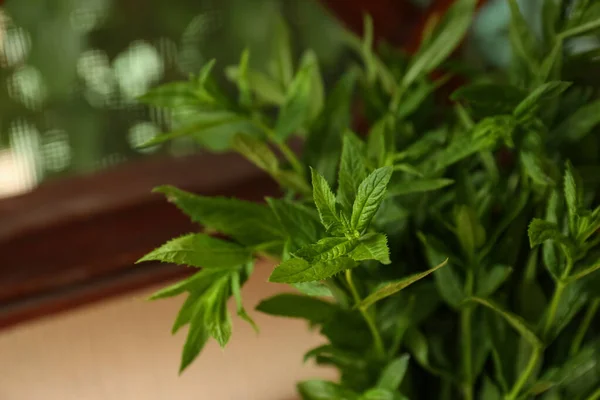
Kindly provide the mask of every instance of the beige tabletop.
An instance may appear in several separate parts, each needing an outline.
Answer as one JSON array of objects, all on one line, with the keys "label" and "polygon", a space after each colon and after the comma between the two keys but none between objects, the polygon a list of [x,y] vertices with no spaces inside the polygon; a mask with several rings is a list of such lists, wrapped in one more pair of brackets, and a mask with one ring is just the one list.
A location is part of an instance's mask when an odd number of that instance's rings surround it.
[{"label": "beige tabletop", "polygon": [[[90,306],[0,332],[0,400],[111,400],[115,399],[166,400],[192,399],[197,400],[288,400],[296,398],[294,384],[298,380],[313,377],[333,377],[333,371],[302,364],[302,355],[305,350],[323,343],[323,339],[315,333],[310,333],[303,321],[270,317],[253,311],[252,315],[260,326],[261,332],[259,336],[245,323],[235,316],[233,337],[229,345],[223,352],[214,341],[209,343],[198,360],[180,377],[177,373],[180,353],[186,334],[183,330],[175,336],[170,335],[171,324],[183,299],[179,298],[150,302],[143,300],[150,291],[145,291]],[[255,274],[242,292],[249,312],[260,299],[283,291],[291,291],[288,286],[266,283],[271,266],[264,264],[257,266]]]}]

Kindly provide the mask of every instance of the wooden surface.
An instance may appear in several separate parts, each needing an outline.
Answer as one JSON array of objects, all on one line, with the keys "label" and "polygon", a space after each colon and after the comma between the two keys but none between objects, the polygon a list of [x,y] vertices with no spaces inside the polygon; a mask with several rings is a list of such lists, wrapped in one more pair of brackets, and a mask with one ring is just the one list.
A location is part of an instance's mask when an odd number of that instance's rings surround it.
[{"label": "wooden surface", "polygon": [[237,196],[244,199],[260,201],[267,195],[277,195],[276,186],[270,179],[240,157],[233,154],[215,155],[203,154],[179,159],[152,159],[126,165],[91,176],[82,176],[50,183],[24,195],[0,201],[0,328],[31,318],[44,315],[186,273],[184,269],[163,264],[147,264],[134,266],[134,262],[147,252],[174,236],[199,229],[161,195],[150,193],[153,187],[168,183],[200,194]]},{"label": "wooden surface", "polygon": [[[151,291],[139,291],[45,319],[28,322],[0,332],[0,400],[256,400],[296,400],[295,385],[296,381],[316,377],[335,378],[334,371],[302,363],[303,352],[326,342],[318,334],[309,331],[307,324],[301,320],[271,317],[254,311],[254,306],[262,299],[282,291],[292,291],[288,286],[265,282],[273,266],[263,263],[258,265],[253,276],[242,290],[245,306],[261,328],[260,334],[256,334],[248,324],[233,315],[233,337],[225,350],[220,349],[214,340],[210,341],[201,355],[181,377],[177,374],[181,352],[186,333],[185,327],[175,336],[170,335],[170,329],[179,307],[184,299],[180,297],[153,302],[144,300]],[[235,314],[235,305],[230,302],[230,310]]]}]

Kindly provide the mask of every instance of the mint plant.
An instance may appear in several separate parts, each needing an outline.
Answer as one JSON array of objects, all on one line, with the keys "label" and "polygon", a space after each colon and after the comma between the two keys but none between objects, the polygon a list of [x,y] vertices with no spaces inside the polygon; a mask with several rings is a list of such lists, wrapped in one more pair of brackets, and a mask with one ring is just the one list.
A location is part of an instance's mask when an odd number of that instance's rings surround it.
[{"label": "mint plant", "polygon": [[[229,97],[212,76],[213,62],[188,81],[159,86],[141,98],[146,103],[171,110],[175,128],[148,143],[152,145],[185,135],[199,136],[215,127],[233,138],[229,145],[280,184],[283,197],[260,204],[230,198],[198,196],[167,185],[156,189],[205,230],[176,238],[142,258],[198,267],[196,274],[153,295],[152,300],[183,294],[188,296],[176,318],[172,332],[189,325],[181,363],[181,372],[194,360],[211,337],[224,347],[234,331],[226,303],[233,296],[240,316],[258,329],[243,305],[241,288],[250,277],[257,258],[276,259],[269,281],[289,284],[291,291],[263,300],[256,310],[273,315],[304,319],[324,336],[324,344],[307,352],[304,358],[338,368],[341,377],[335,382],[312,380],[297,384],[303,400],[497,399],[600,400],[600,332],[597,313],[600,306],[600,103],[599,61],[600,1],[544,0],[540,34],[533,31],[522,16],[516,0],[507,0],[512,14],[509,34],[514,56],[507,70],[475,69],[473,58],[450,57],[464,40],[474,15],[476,0],[457,0],[441,19],[428,25],[419,50],[412,56],[390,48],[374,51],[371,20],[365,19],[365,38],[347,34],[347,46],[356,56],[332,87],[325,89],[315,55],[307,50],[295,66],[284,34],[277,38],[271,68],[266,72],[250,68],[250,52],[243,52],[239,65],[225,69],[238,94]],[[362,103],[370,128],[360,135],[353,128],[353,105]],[[292,136],[303,140],[301,156],[287,145]],[[465,83],[448,96],[446,81],[458,78]],[[583,38],[597,41],[592,50],[575,50]]]}]

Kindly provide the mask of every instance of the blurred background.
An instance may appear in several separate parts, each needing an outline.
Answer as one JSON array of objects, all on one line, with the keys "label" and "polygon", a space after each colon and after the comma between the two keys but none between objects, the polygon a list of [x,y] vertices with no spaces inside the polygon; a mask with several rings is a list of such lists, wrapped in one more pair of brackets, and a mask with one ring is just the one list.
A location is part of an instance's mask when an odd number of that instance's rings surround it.
[{"label": "blurred background", "polygon": [[[290,25],[296,50],[311,48],[317,53],[325,74],[333,72],[341,53],[341,27],[318,3],[308,0],[199,0],[191,1],[41,0],[36,2],[9,0],[0,10],[0,193],[26,190],[44,181],[81,173],[87,173],[156,153],[178,156],[197,151],[200,145],[192,139],[181,139],[157,148],[140,150],[135,147],[169,127],[169,116],[160,110],[138,105],[136,98],[158,83],[185,79],[214,57],[218,61],[215,69],[224,84],[223,67],[238,63],[240,52],[247,47],[251,49],[253,68],[265,70],[271,49],[265,45],[274,34],[279,17],[283,16]],[[212,150],[221,150],[229,138],[217,134],[206,136],[202,144]]]},{"label": "blurred background", "polygon": [[[174,211],[163,211],[164,201],[149,196],[151,186],[184,174],[160,175],[169,168],[162,163],[145,170],[126,169],[144,160],[198,157],[225,150],[229,137],[215,129],[198,137],[185,137],[156,147],[140,149],[139,145],[172,127],[169,113],[137,103],[136,98],[159,83],[185,79],[212,59],[218,60],[214,70],[222,84],[233,90],[225,78],[225,67],[237,63],[242,49],[250,48],[252,68],[268,72],[272,38],[282,33],[277,27],[281,18],[287,22],[295,58],[307,47],[315,51],[327,86],[350,56],[342,41],[347,27],[360,34],[363,12],[373,15],[377,36],[390,39],[395,46],[416,43],[429,10],[446,8],[452,0],[174,0],[9,0],[0,2],[0,199],[0,268],[0,400],[71,399],[292,399],[295,380],[330,372],[302,367],[302,351],[321,342],[300,323],[257,317],[263,329],[260,340],[244,325],[236,323],[233,345],[224,354],[212,343],[201,358],[180,380],[175,373],[184,336],[170,337],[168,330],[180,304],[180,298],[158,304],[143,302],[149,287],[174,277],[157,266],[131,267],[139,255],[190,226]],[[470,34],[469,47],[490,65],[506,65],[510,60],[507,39],[508,9],[504,0],[489,0],[480,10]],[[246,290],[249,310],[258,299],[286,288],[264,284],[269,268],[266,264]],[[192,172],[199,177],[214,174],[215,158]],[[527,16],[538,15],[538,1],[521,1]],[[102,302],[48,318],[49,314],[98,300]],[[130,185],[139,188],[135,196],[120,190]],[[106,171],[116,171],[102,180],[95,180]],[[244,175],[223,163],[232,175]],[[122,297],[108,301],[107,297],[125,293]],[[152,217],[156,223],[139,225]],[[266,194],[259,190],[253,198],[260,198]],[[131,171],[122,177],[119,171]],[[180,170],[189,171],[186,163]]]},{"label": "blurred background", "polygon": [[[326,83],[344,61],[345,50],[342,43],[343,26],[324,5],[312,0],[183,0],[167,2],[159,0],[37,0],[34,5],[26,0],[8,0],[0,10],[0,196],[24,192],[44,181],[82,173],[88,173],[153,154],[186,155],[203,147],[216,152],[223,149],[229,138],[216,132],[204,135],[200,143],[192,138],[183,138],[155,148],[137,149],[138,145],[170,127],[169,115],[158,109],[149,108],[136,103],[136,97],[160,83],[187,78],[214,57],[217,61],[216,72],[225,86],[224,67],[237,63],[241,51],[247,47],[251,50],[251,67],[265,71],[273,48],[267,44],[277,32],[278,18],[282,17],[289,24],[295,56],[299,56],[303,49],[312,48],[317,54]],[[490,63],[505,64],[509,58],[506,36],[507,7],[505,1],[494,0],[487,3],[480,12],[472,33],[473,41]],[[397,6],[397,15],[389,15],[380,25],[389,31],[410,34],[404,27],[415,20],[410,14],[430,6],[433,0],[407,0],[413,7]],[[357,9],[349,19],[354,28],[362,10],[373,11],[377,23],[377,2],[330,0],[335,12]],[[522,1],[529,15],[537,14],[537,1]]]}]

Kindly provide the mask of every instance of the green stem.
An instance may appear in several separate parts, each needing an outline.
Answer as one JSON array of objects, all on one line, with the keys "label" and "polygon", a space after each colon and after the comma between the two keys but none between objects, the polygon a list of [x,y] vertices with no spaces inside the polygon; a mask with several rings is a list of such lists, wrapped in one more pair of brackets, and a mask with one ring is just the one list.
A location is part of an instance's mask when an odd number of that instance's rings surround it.
[{"label": "green stem", "polygon": [[590,304],[582,321],[579,327],[576,335],[573,341],[570,351],[571,356],[573,356],[578,352],[580,348],[586,333],[597,311],[600,306],[600,298],[597,298]]},{"label": "green stem", "polygon": [[472,400],[473,398],[472,360],[472,343],[471,330],[472,308],[471,306],[467,306],[461,313],[461,323],[463,359],[463,368],[465,376],[465,380],[463,387],[464,396],[465,400]]},{"label": "green stem", "polygon": [[586,400],[600,400],[600,388],[597,388],[595,392],[590,395]]},{"label": "green stem", "polygon": [[564,39],[570,37],[584,34],[586,33],[600,28],[600,18],[589,22],[573,28],[564,31],[559,34],[559,37]]},{"label": "green stem", "polygon": [[567,263],[565,269],[562,274],[560,278],[557,282],[550,306],[547,318],[546,319],[542,337],[547,340],[551,328],[552,328],[557,311],[562,295],[567,284],[567,279],[570,274],[574,264],[573,258],[571,255],[570,250],[566,249],[565,254],[566,252]]},{"label": "green stem", "polygon": [[[373,337],[375,349],[379,357],[384,358],[385,356],[385,351],[383,343],[381,336],[371,315],[364,308],[359,306],[358,308],[369,328]],[[361,299],[359,294],[353,282],[352,275],[352,270],[348,269],[345,273],[347,282],[355,302],[357,306],[361,303]]]},{"label": "green stem", "polygon": [[[463,383],[463,391],[465,400],[473,400],[473,386],[472,347],[472,319],[473,307],[470,305],[465,305],[461,312],[461,332],[462,348],[463,370],[465,380]],[[467,273],[465,285],[465,291],[468,297],[472,296],[473,291],[474,279],[473,271],[470,269]]]},{"label": "green stem", "polygon": [[275,143],[278,148],[289,162],[293,169],[300,177],[304,178],[304,168],[294,152],[284,143],[276,142]]},{"label": "green stem", "polygon": [[532,353],[525,370],[521,375],[518,380],[513,387],[511,391],[505,398],[505,400],[515,400],[519,394],[521,390],[525,385],[528,381],[533,373],[541,354],[541,348],[535,347]]},{"label": "green stem", "polygon": [[546,339],[554,322],[556,315],[559,303],[565,288],[565,283],[559,280],[556,285],[554,293],[550,304],[549,309],[548,315],[546,319],[543,331],[543,338]]},{"label": "green stem", "polygon": [[274,144],[281,152],[290,164],[296,173],[298,173],[304,179],[304,168],[297,157],[295,153],[284,143],[277,140],[274,130],[261,121],[253,119],[252,121],[258,128],[263,130],[270,142]]}]

